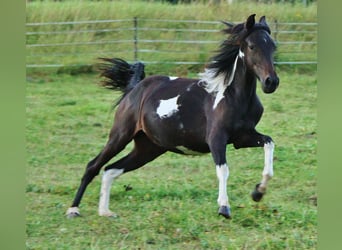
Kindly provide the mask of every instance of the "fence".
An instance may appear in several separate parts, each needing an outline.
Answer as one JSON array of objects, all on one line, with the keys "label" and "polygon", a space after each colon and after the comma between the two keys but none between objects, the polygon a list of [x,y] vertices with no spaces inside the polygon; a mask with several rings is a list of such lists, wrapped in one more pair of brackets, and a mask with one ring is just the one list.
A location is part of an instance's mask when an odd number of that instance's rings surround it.
[{"label": "fence", "polygon": [[[221,22],[211,21],[185,20],[168,20],[144,19],[132,18],[134,19],[110,20],[75,21],[67,22],[26,23],[27,68],[68,67],[86,65],[90,66],[96,62],[98,57],[120,57],[129,61],[141,61],[148,65],[181,65],[189,68],[206,63],[223,40],[224,36],[220,31],[224,26]],[[287,23],[275,21],[269,23],[274,38],[278,46],[276,57],[276,64],[317,64],[317,23]]]}]

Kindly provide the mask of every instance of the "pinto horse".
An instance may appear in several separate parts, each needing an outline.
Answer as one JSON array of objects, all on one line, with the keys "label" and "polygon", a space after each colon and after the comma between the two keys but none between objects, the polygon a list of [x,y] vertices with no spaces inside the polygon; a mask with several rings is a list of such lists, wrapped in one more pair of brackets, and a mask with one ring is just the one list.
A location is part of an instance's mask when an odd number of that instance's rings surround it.
[{"label": "pinto horse", "polygon": [[211,153],[216,167],[216,171],[219,183],[218,200],[219,209],[218,213],[226,218],[231,218],[231,213],[227,190],[227,182],[229,175],[229,170],[226,158],[226,144],[233,144],[234,148],[259,147],[264,147],[265,163],[261,182],[257,184],[252,194],[252,199],[259,202],[266,191],[267,185],[273,174],[273,158],[274,144],[271,137],[257,132],[255,128],[263,113],[263,107],[256,94],[257,79],[260,80],[263,92],[272,93],[276,90],[279,84],[279,79],[275,71],[273,60],[273,54],[276,48],[275,44],[270,35],[271,31],[264,16],[256,23],[254,14],[249,16],[245,22],[236,25],[224,22],[227,27],[224,32],[229,35],[198,79],[190,79],[156,75],[145,78],[144,65],[139,62],[131,65],[120,59],[105,59],[102,75],[108,79],[103,84],[110,88],[120,88],[124,93],[118,104],[113,127],[110,132],[109,139],[103,150],[92,160],[88,163],[80,185],[72,205],[67,212],[68,217],[80,216],[79,205],[82,197],[87,186],[99,172],[101,168],[123,149],[129,142],[134,141],[134,148],[130,153],[121,159],[105,167],[100,191],[99,216],[116,216],[109,209],[110,188],[113,180],[125,173],[139,168],[168,151],[181,154],[202,153]]}]

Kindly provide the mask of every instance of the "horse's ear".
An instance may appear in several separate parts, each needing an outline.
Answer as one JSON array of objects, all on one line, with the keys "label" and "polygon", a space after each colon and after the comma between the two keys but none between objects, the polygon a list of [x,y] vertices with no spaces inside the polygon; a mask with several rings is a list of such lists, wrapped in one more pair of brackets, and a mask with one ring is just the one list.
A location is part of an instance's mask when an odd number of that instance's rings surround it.
[{"label": "horse's ear", "polygon": [[257,14],[254,14],[250,15],[247,19],[247,20],[245,24],[245,28],[248,30],[251,30],[249,29],[253,28],[253,27],[255,23],[255,15]]},{"label": "horse's ear", "polygon": [[268,26],[267,22],[266,21],[266,17],[264,16],[262,16],[259,21],[259,23],[261,23],[263,25]]}]

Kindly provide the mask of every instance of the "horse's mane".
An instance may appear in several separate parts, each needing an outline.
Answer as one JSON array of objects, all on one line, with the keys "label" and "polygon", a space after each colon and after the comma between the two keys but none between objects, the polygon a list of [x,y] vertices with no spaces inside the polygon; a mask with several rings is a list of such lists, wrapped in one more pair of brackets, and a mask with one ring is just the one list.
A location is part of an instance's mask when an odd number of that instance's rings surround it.
[{"label": "horse's mane", "polygon": [[211,61],[206,67],[204,72],[199,74],[201,79],[201,82],[205,83],[205,87],[207,88],[209,92],[217,92],[219,86],[222,82],[227,83],[230,76],[233,72],[234,64],[239,52],[241,38],[243,37],[244,23],[241,23],[236,25],[230,24],[232,23],[222,22],[229,27],[221,31],[229,36],[227,39],[223,41],[216,53],[211,59]]},{"label": "horse's mane", "polygon": [[[221,31],[226,34],[230,34],[229,39],[224,40],[216,54],[211,58],[211,62],[208,64],[207,69],[215,69],[217,77],[220,73],[229,72],[233,69],[234,62],[239,52],[240,42],[242,37],[244,37],[244,23],[241,23],[234,26],[231,26]],[[230,25],[232,24],[224,23]]]}]

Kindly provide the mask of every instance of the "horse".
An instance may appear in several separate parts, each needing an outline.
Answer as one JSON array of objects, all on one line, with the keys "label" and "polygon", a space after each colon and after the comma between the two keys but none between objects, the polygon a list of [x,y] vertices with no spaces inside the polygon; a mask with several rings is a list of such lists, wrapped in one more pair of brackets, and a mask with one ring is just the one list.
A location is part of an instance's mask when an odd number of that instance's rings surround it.
[{"label": "horse", "polygon": [[250,147],[264,147],[264,165],[261,182],[257,184],[251,194],[252,199],[258,203],[266,192],[267,185],[273,174],[273,156],[275,144],[270,136],[262,134],[256,131],[255,127],[260,120],[263,113],[263,107],[256,93],[257,80],[261,81],[261,87],[264,93],[273,93],[279,85],[279,79],[275,70],[273,56],[277,46],[271,37],[271,32],[264,15],[260,18],[259,22],[255,22],[255,14],[251,14],[243,23],[235,24],[223,21],[226,26],[222,31],[229,36],[221,45],[197,79],[153,75],[145,78],[144,64],[140,62],[130,64],[119,58],[103,58],[102,76],[106,78],[101,85],[113,89],[120,89],[123,93],[114,116],[114,123],[110,131],[108,140],[102,151],[88,163],[79,187],[72,204],[65,214],[70,218],[80,216],[79,205],[87,186],[99,173],[102,167],[121,151],[133,140],[135,145],[130,153],[117,161],[106,166],[102,178],[98,212],[99,216],[117,216],[109,209],[110,189],[113,181],[123,174],[137,169],[168,151],[185,155],[196,153],[211,153],[216,169],[216,173],[218,180],[218,214],[227,219],[231,219],[231,209],[227,192],[227,182],[229,175],[229,170],[226,158],[226,146],[232,143],[235,149]]}]

